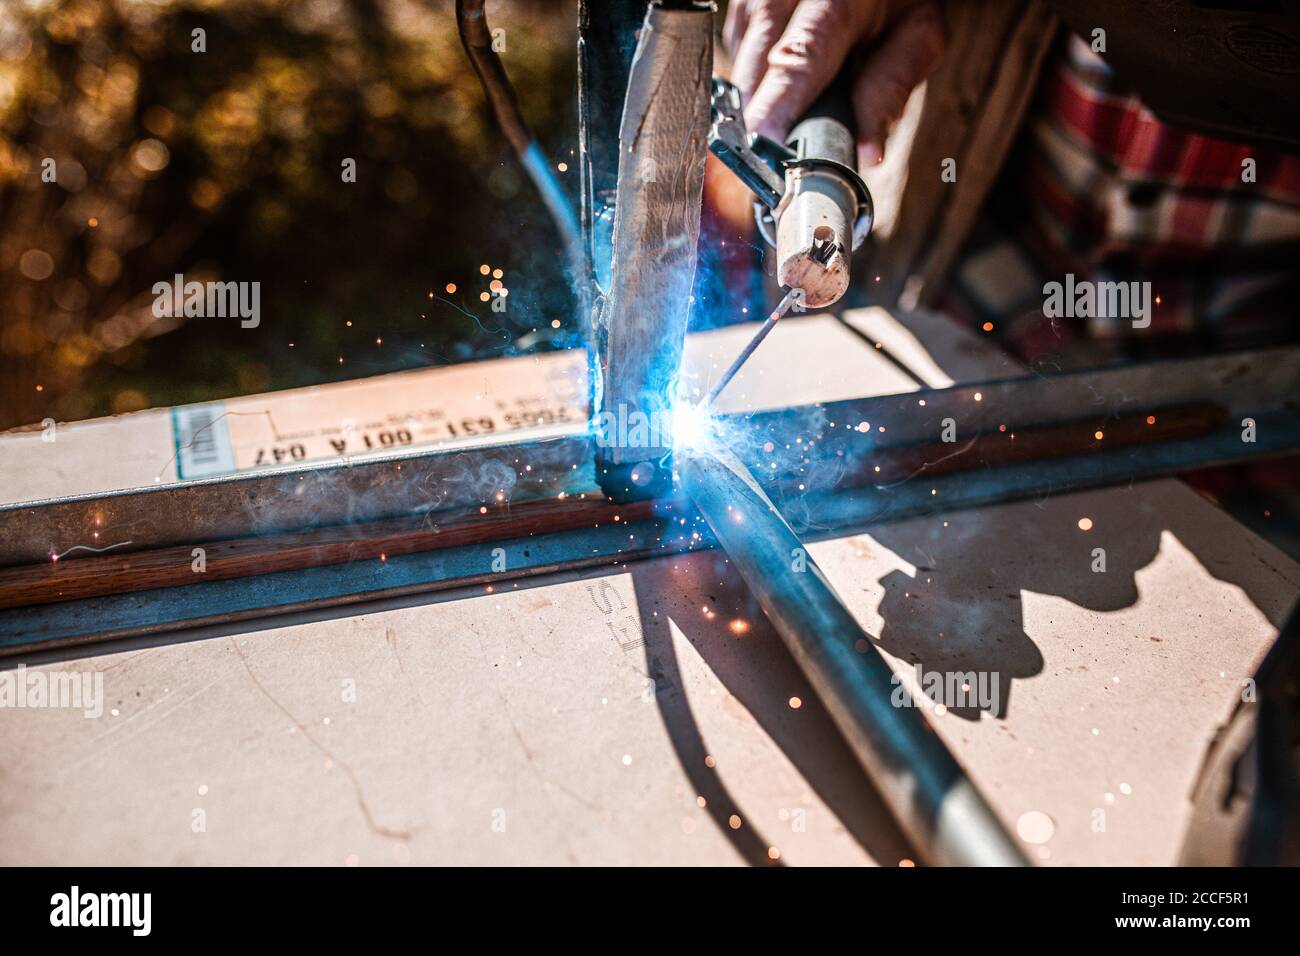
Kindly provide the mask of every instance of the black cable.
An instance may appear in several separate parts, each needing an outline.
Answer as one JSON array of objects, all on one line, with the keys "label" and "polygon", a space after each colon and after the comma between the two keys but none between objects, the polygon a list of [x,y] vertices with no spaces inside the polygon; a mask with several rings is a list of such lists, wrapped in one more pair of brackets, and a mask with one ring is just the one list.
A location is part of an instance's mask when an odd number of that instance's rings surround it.
[{"label": "black cable", "polygon": [[498,123],[539,192],[564,243],[569,259],[572,280],[576,282],[582,272],[581,235],[576,212],[537,144],[521,112],[515,91],[493,46],[492,33],[486,18],[484,0],[457,0],[456,13],[459,34],[468,57],[483,87],[486,98]]}]

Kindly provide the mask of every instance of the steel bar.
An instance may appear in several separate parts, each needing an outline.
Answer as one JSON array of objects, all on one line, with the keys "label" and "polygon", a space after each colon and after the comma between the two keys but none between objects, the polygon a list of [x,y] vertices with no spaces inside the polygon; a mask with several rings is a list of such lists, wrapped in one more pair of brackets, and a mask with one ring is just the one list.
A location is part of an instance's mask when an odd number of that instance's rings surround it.
[{"label": "steel bar", "polygon": [[[594,528],[450,547],[432,551],[264,574],[253,577],[214,581],[35,606],[0,612],[0,657],[52,650],[67,650],[124,638],[135,638],[267,618],[297,612],[315,612],[419,594],[434,602],[440,593],[482,594],[485,587],[506,591],[536,576],[610,566],[689,547],[680,527],[664,519],[602,525]],[[504,555],[505,573],[494,570],[494,549]]]},{"label": "steel bar", "polygon": [[[484,542],[400,556],[276,572],[226,581],[211,581],[0,611],[0,656],[261,617],[292,611],[315,610],[423,592],[433,593],[480,583],[508,588],[533,575],[613,566],[683,550],[715,547],[709,528],[692,523],[690,513],[679,511],[658,518]],[[1300,415],[1278,414],[1259,418],[1259,443],[1245,445],[1236,429],[1219,429],[1209,435],[1130,449],[1112,449],[992,468],[982,467],[878,487],[850,487],[793,492],[777,499],[799,535],[807,541],[853,533],[877,524],[922,515],[1153,478],[1293,451],[1300,448]],[[489,573],[492,547],[502,547],[508,556],[506,573]],[[702,534],[698,540],[674,534],[682,517]],[[782,493],[784,486],[768,484],[773,494]]]},{"label": "steel bar", "polygon": [[[442,550],[458,546],[495,542],[639,520],[670,507],[666,504],[646,501],[618,505],[596,496],[582,500],[539,500],[459,513],[450,512],[211,542],[196,541],[178,546],[140,551],[114,551],[74,561],[51,562],[0,569],[0,610],[78,599],[237,578],[248,578],[270,573],[368,560],[385,561],[401,555]],[[202,574],[195,568],[195,547],[202,549]]]},{"label": "steel bar", "polygon": [[[671,498],[618,504],[593,494],[503,501],[466,509],[442,509],[424,514],[214,541],[196,539],[180,545],[139,550],[117,548],[72,560],[48,561],[0,569],[0,609],[195,583],[194,547],[203,549],[203,582],[434,550],[450,546],[595,526],[619,518],[630,521],[671,505]],[[1097,434],[1102,422],[1034,427],[1016,433],[979,436],[953,451],[950,445],[931,443],[882,449],[873,459],[877,486],[888,488],[922,475],[929,480],[941,474],[975,468],[995,468],[1100,450]],[[1161,410],[1159,418],[1136,416],[1106,420],[1105,450],[1112,451],[1136,445],[1205,436],[1223,421],[1222,409],[1195,407]],[[767,483],[771,494],[782,496],[804,482],[791,479]],[[847,476],[842,490],[850,490],[859,476]]]},{"label": "steel bar", "polygon": [[[714,5],[656,0],[647,6],[628,77],[619,130],[619,161],[615,194],[611,270],[595,320],[600,331],[594,338],[597,368],[592,390],[599,436],[597,477],[606,495],[618,501],[658,497],[671,487],[672,418],[696,272],[709,122],[709,83],[713,53]],[[606,421],[657,423],[649,429],[604,426]]]},{"label": "steel bar", "polygon": [[214,478],[171,483],[116,492],[19,503],[0,507],[0,567],[41,563],[79,543],[88,544],[93,533],[98,532],[97,545],[130,540],[130,551],[451,511],[597,491],[591,467],[592,442],[584,433],[571,431],[554,438],[532,436],[526,441],[496,440],[452,448],[442,447],[335,462],[266,469]]},{"label": "steel bar", "polygon": [[[130,550],[138,550],[438,512],[444,510],[596,491],[594,444],[584,425],[553,427],[547,437],[491,438],[475,444],[369,456],[338,462],[262,469],[218,478],[166,483],[129,490],[0,506],[0,567],[39,563],[100,531],[100,543],[131,540]],[[948,419],[955,423],[958,450],[970,437],[1043,425],[1128,417],[1211,400],[1229,412],[1233,426],[1248,416],[1258,422],[1256,444],[1216,443],[1218,460],[1235,460],[1297,449],[1285,424],[1295,417],[1300,389],[1300,346],[1192,359],[1139,364],[1113,369],[1011,379],[748,414],[720,415],[720,427],[732,434],[748,466],[761,470],[765,484],[793,479],[812,490],[863,486],[880,480],[873,467],[885,449],[940,442]],[[1098,459],[1114,470],[1111,481],[1171,472],[1103,454]],[[817,453],[809,452],[808,439],[816,440]],[[1181,455],[1184,468],[1196,462]]]},{"label": "steel bar", "polygon": [[[1180,360],[1141,363],[1100,370],[1018,377],[827,404],[814,409],[789,409],[751,417],[745,424],[751,444],[773,443],[775,450],[763,466],[765,482],[781,473],[806,476],[807,488],[843,486],[846,476],[858,474],[871,481],[876,457],[882,449],[947,440],[946,428],[955,431],[949,447],[955,452],[974,436],[1017,433],[1029,427],[1153,415],[1159,420],[1162,409],[1211,403],[1226,410],[1240,442],[1244,419],[1260,422],[1273,415],[1288,417],[1300,413],[1300,346]],[[817,439],[817,453],[810,456],[805,443],[811,438]],[[1258,441],[1274,439],[1262,427],[1256,429]],[[803,437],[804,446],[792,441],[792,436]],[[1105,437],[1098,444],[1098,450],[1106,449]],[[839,467],[826,467],[834,458]]]},{"label": "steel bar", "polygon": [[891,670],[805,549],[801,540],[738,459],[728,453],[708,452],[679,455],[678,466],[688,493],[825,705],[842,734],[902,827],[927,862],[938,865],[1027,866],[1021,851],[950,753],[916,709],[892,704],[896,681]]}]

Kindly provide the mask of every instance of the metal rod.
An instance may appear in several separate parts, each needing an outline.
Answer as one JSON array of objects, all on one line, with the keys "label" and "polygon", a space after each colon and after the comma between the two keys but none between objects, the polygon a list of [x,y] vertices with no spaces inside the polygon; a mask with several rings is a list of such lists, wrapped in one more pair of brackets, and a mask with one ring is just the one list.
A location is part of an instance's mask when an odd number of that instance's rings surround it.
[{"label": "metal rod", "polygon": [[897,686],[892,671],[832,588],[795,533],[742,464],[728,452],[679,453],[678,466],[686,490],[826,706],[845,739],[900,824],[926,862],[937,865],[1022,866],[1029,864],[1016,844],[942,742],[915,708],[894,706],[891,699]]},{"label": "metal rod", "polygon": [[796,290],[790,289],[771,313],[757,332],[710,392],[704,402],[705,406],[710,406],[777,323],[791,309],[796,297]]}]

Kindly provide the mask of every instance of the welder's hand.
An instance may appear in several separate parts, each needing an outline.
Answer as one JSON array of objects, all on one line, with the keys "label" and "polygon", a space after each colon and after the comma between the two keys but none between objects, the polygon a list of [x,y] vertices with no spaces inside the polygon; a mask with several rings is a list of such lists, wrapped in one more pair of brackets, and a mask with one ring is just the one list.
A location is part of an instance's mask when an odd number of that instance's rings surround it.
[{"label": "welder's hand", "polygon": [[746,122],[749,129],[781,142],[797,120],[833,80],[850,54],[861,45],[871,47],[854,82],[853,102],[857,127],[859,167],[865,168],[881,162],[888,131],[901,114],[913,89],[931,72],[943,51],[942,17],[934,0],[731,0],[723,35],[735,58],[731,78],[744,97]]}]

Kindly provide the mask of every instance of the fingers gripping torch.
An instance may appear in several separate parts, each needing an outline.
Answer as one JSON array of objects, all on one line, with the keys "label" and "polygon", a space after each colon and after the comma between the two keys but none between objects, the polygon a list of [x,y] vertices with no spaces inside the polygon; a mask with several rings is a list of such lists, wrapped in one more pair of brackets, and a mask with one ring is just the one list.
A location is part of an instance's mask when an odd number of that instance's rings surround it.
[{"label": "fingers gripping torch", "polygon": [[856,168],[854,136],[847,73],[843,73],[792,130],[784,146],[746,129],[738,88],[724,80],[714,77],[709,148],[756,194],[755,214],[759,232],[776,251],[778,281],[786,291],[782,300],[710,392],[705,402],[712,403],[774,326],[792,308],[821,308],[837,303],[849,286],[851,256],[869,234],[873,220],[873,205],[869,190]]}]

